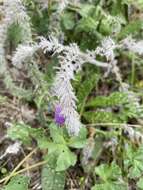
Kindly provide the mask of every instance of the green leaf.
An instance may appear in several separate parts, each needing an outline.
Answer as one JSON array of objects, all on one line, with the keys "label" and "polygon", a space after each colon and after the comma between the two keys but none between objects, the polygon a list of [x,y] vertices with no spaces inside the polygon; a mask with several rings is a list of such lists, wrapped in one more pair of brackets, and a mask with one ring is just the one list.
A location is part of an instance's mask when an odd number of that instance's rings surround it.
[{"label": "green leaf", "polygon": [[107,18],[103,18],[105,19],[102,19],[100,27],[100,32],[104,34],[104,35],[108,35],[112,32],[112,28],[110,24],[108,19]]},{"label": "green leaf", "polygon": [[100,176],[100,178],[104,181],[108,181],[109,179],[113,181],[113,180],[117,180],[120,176],[121,178],[121,171],[120,167],[113,162],[112,163],[111,165],[106,164],[102,164],[99,166],[95,168],[95,173]]},{"label": "green leaf", "polygon": [[143,21],[141,20],[135,20],[131,22],[124,27],[121,31],[118,36],[119,39],[122,39],[126,37],[131,34],[135,34],[134,35],[140,31],[143,27]]},{"label": "green leaf", "polygon": [[119,106],[127,103],[128,101],[128,97],[127,93],[119,92],[114,92],[108,96],[98,96],[94,98],[91,98],[86,105],[88,107],[104,107]]},{"label": "green leaf", "polygon": [[13,140],[19,140],[23,143],[26,144],[30,144],[33,137],[37,142],[38,146],[41,149],[46,149],[48,146],[48,141],[47,137],[43,128],[31,128],[30,126],[23,123],[17,123],[19,124],[14,124],[9,128],[7,133],[8,133],[9,138],[11,138]]},{"label": "green leaf", "polygon": [[140,146],[137,150],[132,148],[130,145],[125,152],[124,160],[124,164],[127,171],[128,169],[128,177],[131,178],[135,178],[140,177],[143,173],[143,167],[142,163],[143,157],[143,146]]},{"label": "green leaf", "polygon": [[65,145],[50,143],[49,146],[48,151],[48,155],[46,159],[49,163],[49,160],[53,159],[54,161],[55,170],[58,171],[63,171],[67,169],[71,166],[74,166],[76,162],[76,155],[72,152],[71,152],[69,148]]},{"label": "green leaf", "polygon": [[11,42],[14,47],[15,47],[21,42],[22,38],[21,34],[22,30],[22,28],[17,24],[12,24],[8,31],[8,40]]},{"label": "green leaf", "polygon": [[54,155],[59,156],[61,152],[66,151],[64,150],[68,148],[66,145],[54,143],[53,142],[49,142],[51,143],[48,143],[48,153],[51,154],[56,154]]},{"label": "green leaf", "polygon": [[83,32],[88,32],[86,33],[91,32],[95,32],[97,28],[98,24],[98,21],[95,21],[93,18],[89,17],[85,17],[87,18],[83,18],[78,22],[76,27],[75,30],[76,33]]},{"label": "green leaf", "polygon": [[9,138],[11,138],[13,140],[19,140],[23,142],[25,144],[30,144],[31,140],[29,137],[29,131],[30,127],[29,126],[24,124],[25,123],[18,123],[20,124],[15,124],[10,127],[7,132]]},{"label": "green leaf", "polygon": [[63,131],[64,130],[56,125],[57,124],[52,123],[52,125],[51,123],[49,127],[50,129],[50,134],[54,142],[55,143],[66,144],[66,142],[63,135],[64,135]]},{"label": "green leaf", "polygon": [[42,190],[47,190],[48,187],[48,190],[56,190],[61,189],[59,190],[64,190],[65,182],[65,173],[64,171],[60,172],[57,172],[54,168],[50,167],[52,166],[48,164],[50,163],[47,164],[43,167],[41,176],[42,186]]},{"label": "green leaf", "polygon": [[126,185],[118,184],[119,183],[115,184],[117,183],[108,182],[107,183],[99,184],[95,184],[95,186],[90,189],[93,190],[127,190],[127,186]]},{"label": "green leaf", "polygon": [[57,160],[57,164],[56,171],[61,171],[65,170],[71,166],[74,166],[76,162],[76,155],[69,150],[68,149],[63,151],[62,151]]},{"label": "green leaf", "polygon": [[61,19],[62,19],[62,23],[63,27],[67,30],[69,30],[73,29],[74,25],[75,25],[75,21],[74,14],[70,12],[65,12],[67,13],[64,13]]},{"label": "green leaf", "polygon": [[87,131],[85,127],[82,127],[80,130],[79,134],[80,135],[71,137],[68,143],[68,146],[75,148],[83,148],[87,142],[86,135],[87,137]]},{"label": "green leaf", "polygon": [[48,143],[48,139],[46,135],[45,136],[45,132],[43,128],[39,128],[35,129],[36,128],[30,128],[29,131],[29,135],[33,137],[37,142],[39,148],[42,149],[47,149],[48,145],[49,141]]},{"label": "green leaf", "polygon": [[41,10],[36,8],[37,9],[33,9],[35,10],[30,13],[32,13],[31,16],[31,20],[37,33],[40,34],[46,35],[48,31],[49,27],[49,17],[47,15],[47,10],[44,10],[41,14]]},{"label": "green leaf", "polygon": [[79,104],[78,105],[78,109],[82,110],[80,111],[82,112],[84,108],[87,98],[91,92],[93,88],[97,85],[99,78],[99,74],[95,73],[91,73],[90,75],[86,76],[85,80],[83,81],[78,90],[77,95]]},{"label": "green leaf", "polygon": [[80,7],[80,9],[77,9],[77,11],[82,17],[86,17],[90,15],[93,11],[95,7],[96,6],[94,6],[91,4],[81,4]]},{"label": "green leaf", "polygon": [[129,172],[128,177],[132,179],[135,178],[140,177],[142,173],[142,170],[140,169],[141,163],[137,162],[134,162],[133,168],[132,166],[129,170]]},{"label": "green leaf", "polygon": [[[75,165],[76,161],[76,155],[70,151],[70,149],[68,147],[68,143],[64,138],[64,130],[61,128],[57,127],[57,125],[53,124],[52,124],[49,126],[50,130],[50,134],[53,140],[53,142],[49,142],[48,145],[48,155],[50,156],[54,155],[56,159],[55,162],[56,167],[56,171],[63,171],[70,167],[71,166]],[[85,138],[85,132],[81,131],[80,134],[81,136]]]},{"label": "green leaf", "polygon": [[118,116],[118,115],[115,114],[111,112],[101,111],[95,111],[97,112],[91,111],[87,111],[86,113],[85,111],[83,115],[86,120],[90,123],[121,123],[121,121]]},{"label": "green leaf", "polygon": [[98,160],[98,159],[102,153],[103,147],[104,146],[103,143],[104,145],[103,138],[100,136],[98,136],[94,138],[94,143],[95,145],[92,153],[92,157],[95,161]]},{"label": "green leaf", "polygon": [[[135,104],[135,102],[128,98],[128,97],[130,93],[114,92],[108,96],[97,96],[96,98],[92,98],[87,102],[86,107],[92,108],[104,108],[117,106],[116,107],[120,110],[116,113],[104,111],[94,111],[86,112],[83,114],[86,120],[90,122],[99,122],[103,123],[108,122],[112,122],[117,123],[124,122],[128,121],[128,118],[138,118],[142,116],[143,110],[142,105],[138,106],[138,104]],[[134,97],[133,98],[137,96],[135,95],[137,94],[133,93]]]},{"label": "green leaf", "polygon": [[143,1],[141,0],[135,0],[137,1],[131,0],[123,0],[122,3],[124,3],[128,5],[132,5],[131,4],[135,6],[137,6],[138,9],[143,9]]},{"label": "green leaf", "polygon": [[113,162],[112,161],[111,165],[105,164],[101,164],[101,165],[96,167],[95,169],[95,173],[99,176],[101,180],[101,184],[95,184],[94,188],[93,186],[92,189],[93,190],[103,190],[101,189],[106,190],[104,189],[113,190],[127,190],[127,186],[125,182],[124,182],[122,178],[122,174],[121,170],[119,166]]},{"label": "green leaf", "polygon": [[137,183],[137,187],[141,190],[143,190],[143,178],[140,178],[138,182]]},{"label": "green leaf", "polygon": [[28,185],[29,181],[28,177],[20,175],[17,176],[12,178],[10,182],[2,189],[4,190],[28,190]]},{"label": "green leaf", "polygon": [[112,161],[111,165],[105,164],[101,164],[101,165],[96,167],[95,169],[95,173],[100,176],[100,177],[103,181],[114,180],[115,180],[121,177],[121,173],[122,175],[120,167],[113,162]]}]

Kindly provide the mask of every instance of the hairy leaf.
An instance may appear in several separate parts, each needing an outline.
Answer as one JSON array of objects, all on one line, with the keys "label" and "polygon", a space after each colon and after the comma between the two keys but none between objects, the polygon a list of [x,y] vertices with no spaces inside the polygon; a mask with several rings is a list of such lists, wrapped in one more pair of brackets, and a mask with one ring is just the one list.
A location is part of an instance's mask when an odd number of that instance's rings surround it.
[{"label": "hairy leaf", "polygon": [[1,190],[28,190],[28,185],[29,181],[28,177],[19,175],[17,176],[12,178],[11,181]]},{"label": "hairy leaf", "polygon": [[86,106],[95,107],[95,108],[98,107],[104,107],[119,106],[125,104],[128,102],[128,97],[127,93],[118,92],[114,92],[108,96],[98,96],[94,98],[91,98],[86,105]]},{"label": "hairy leaf", "polygon": [[65,182],[65,173],[64,171],[60,172],[58,172],[48,164],[47,164],[43,167],[42,172],[42,177],[41,175],[42,184],[42,188],[43,190],[47,190],[48,187],[48,190],[58,190],[56,189],[64,190]]},{"label": "hairy leaf", "polygon": [[129,149],[126,149],[124,158],[124,162],[126,170],[130,171],[128,173],[128,177],[131,178],[135,178],[140,177],[143,173],[143,167],[142,163],[143,155],[143,146],[141,145],[137,150],[133,149],[130,145],[128,148]]},{"label": "hairy leaf", "polygon": [[83,115],[86,120],[91,123],[120,123],[121,121],[118,115],[115,114],[111,112],[101,111],[94,111],[96,112],[92,111],[88,111],[83,114]]}]

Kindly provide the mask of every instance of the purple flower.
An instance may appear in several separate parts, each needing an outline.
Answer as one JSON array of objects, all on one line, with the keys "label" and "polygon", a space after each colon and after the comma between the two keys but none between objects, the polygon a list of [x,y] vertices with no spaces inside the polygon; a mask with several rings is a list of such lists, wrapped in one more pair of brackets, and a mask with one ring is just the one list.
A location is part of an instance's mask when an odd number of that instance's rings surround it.
[{"label": "purple flower", "polygon": [[59,125],[63,125],[65,121],[65,119],[61,112],[62,112],[62,109],[60,105],[57,105],[55,109],[55,122]]}]

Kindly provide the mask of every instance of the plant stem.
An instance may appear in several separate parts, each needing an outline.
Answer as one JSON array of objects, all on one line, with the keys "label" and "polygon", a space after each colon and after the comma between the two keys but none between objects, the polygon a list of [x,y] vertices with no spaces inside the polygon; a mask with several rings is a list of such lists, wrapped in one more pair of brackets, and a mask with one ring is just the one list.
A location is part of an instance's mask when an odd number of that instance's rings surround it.
[{"label": "plant stem", "polygon": [[[29,168],[25,168],[13,173],[13,174],[6,177],[1,180],[0,179],[0,183],[1,183],[10,179],[12,177],[13,177],[28,170],[30,170],[42,165],[46,164],[48,162],[46,161],[42,161],[40,162],[28,167]],[[5,183],[4,182],[4,184],[5,184]],[[9,177],[10,177],[10,178],[9,178]]]},{"label": "plant stem", "polygon": [[[6,184],[9,180],[12,176],[13,177],[14,174],[26,160],[30,158],[32,155],[33,154],[37,151],[37,148],[36,148],[28,154],[15,168],[11,173],[10,175],[6,177],[4,184]],[[4,181],[2,180],[0,180],[0,183]]]},{"label": "plant stem", "polygon": [[122,126],[126,125],[130,127],[134,127],[141,128],[142,126],[141,125],[133,124],[119,123],[91,123],[93,124],[89,124],[85,125],[88,127],[101,126],[117,126],[115,127],[120,126],[124,127]]}]

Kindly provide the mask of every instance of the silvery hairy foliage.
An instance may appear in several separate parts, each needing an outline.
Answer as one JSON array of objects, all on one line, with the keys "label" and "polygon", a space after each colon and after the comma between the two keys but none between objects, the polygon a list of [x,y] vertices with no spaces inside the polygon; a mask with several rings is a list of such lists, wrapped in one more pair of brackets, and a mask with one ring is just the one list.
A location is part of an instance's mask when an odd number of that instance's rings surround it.
[{"label": "silvery hairy foliage", "polygon": [[27,61],[31,60],[31,59],[38,48],[38,46],[36,45],[31,45],[33,44],[29,45],[24,45],[20,44],[17,48],[13,57],[12,58],[12,64],[16,67],[20,69],[23,67],[23,63]]},{"label": "silvery hairy foliage", "polygon": [[50,37],[48,41],[44,38],[41,39],[40,46],[46,54],[46,52],[53,52],[53,54],[59,54],[58,57],[60,65],[57,69],[56,77],[55,77],[52,90],[53,94],[54,95],[58,98],[60,106],[61,106],[62,110],[62,114],[64,115],[65,119],[65,123],[67,127],[67,129],[70,135],[78,135],[81,127],[82,125],[80,121],[78,112],[75,110],[77,110],[76,103],[77,99],[74,92],[73,88],[70,81],[75,79],[75,73],[76,73],[81,70],[82,66],[85,62],[87,62],[103,67],[108,67],[108,64],[100,62],[97,61],[90,51],[86,53],[82,53],[79,48],[76,44],[70,44],[69,46],[65,46],[59,43],[57,39]]},{"label": "silvery hairy foliage", "polygon": [[105,37],[101,42],[101,46],[97,47],[96,51],[94,52],[97,54],[105,57],[109,64],[109,65],[108,69],[109,68],[106,74],[105,75],[105,76],[109,75],[110,71],[111,72],[115,75],[116,79],[119,83],[121,86],[122,84],[122,79],[120,71],[118,66],[117,65],[117,60],[115,59],[115,55],[114,51],[117,47],[118,49],[118,45],[115,44],[115,43],[111,37]]}]

